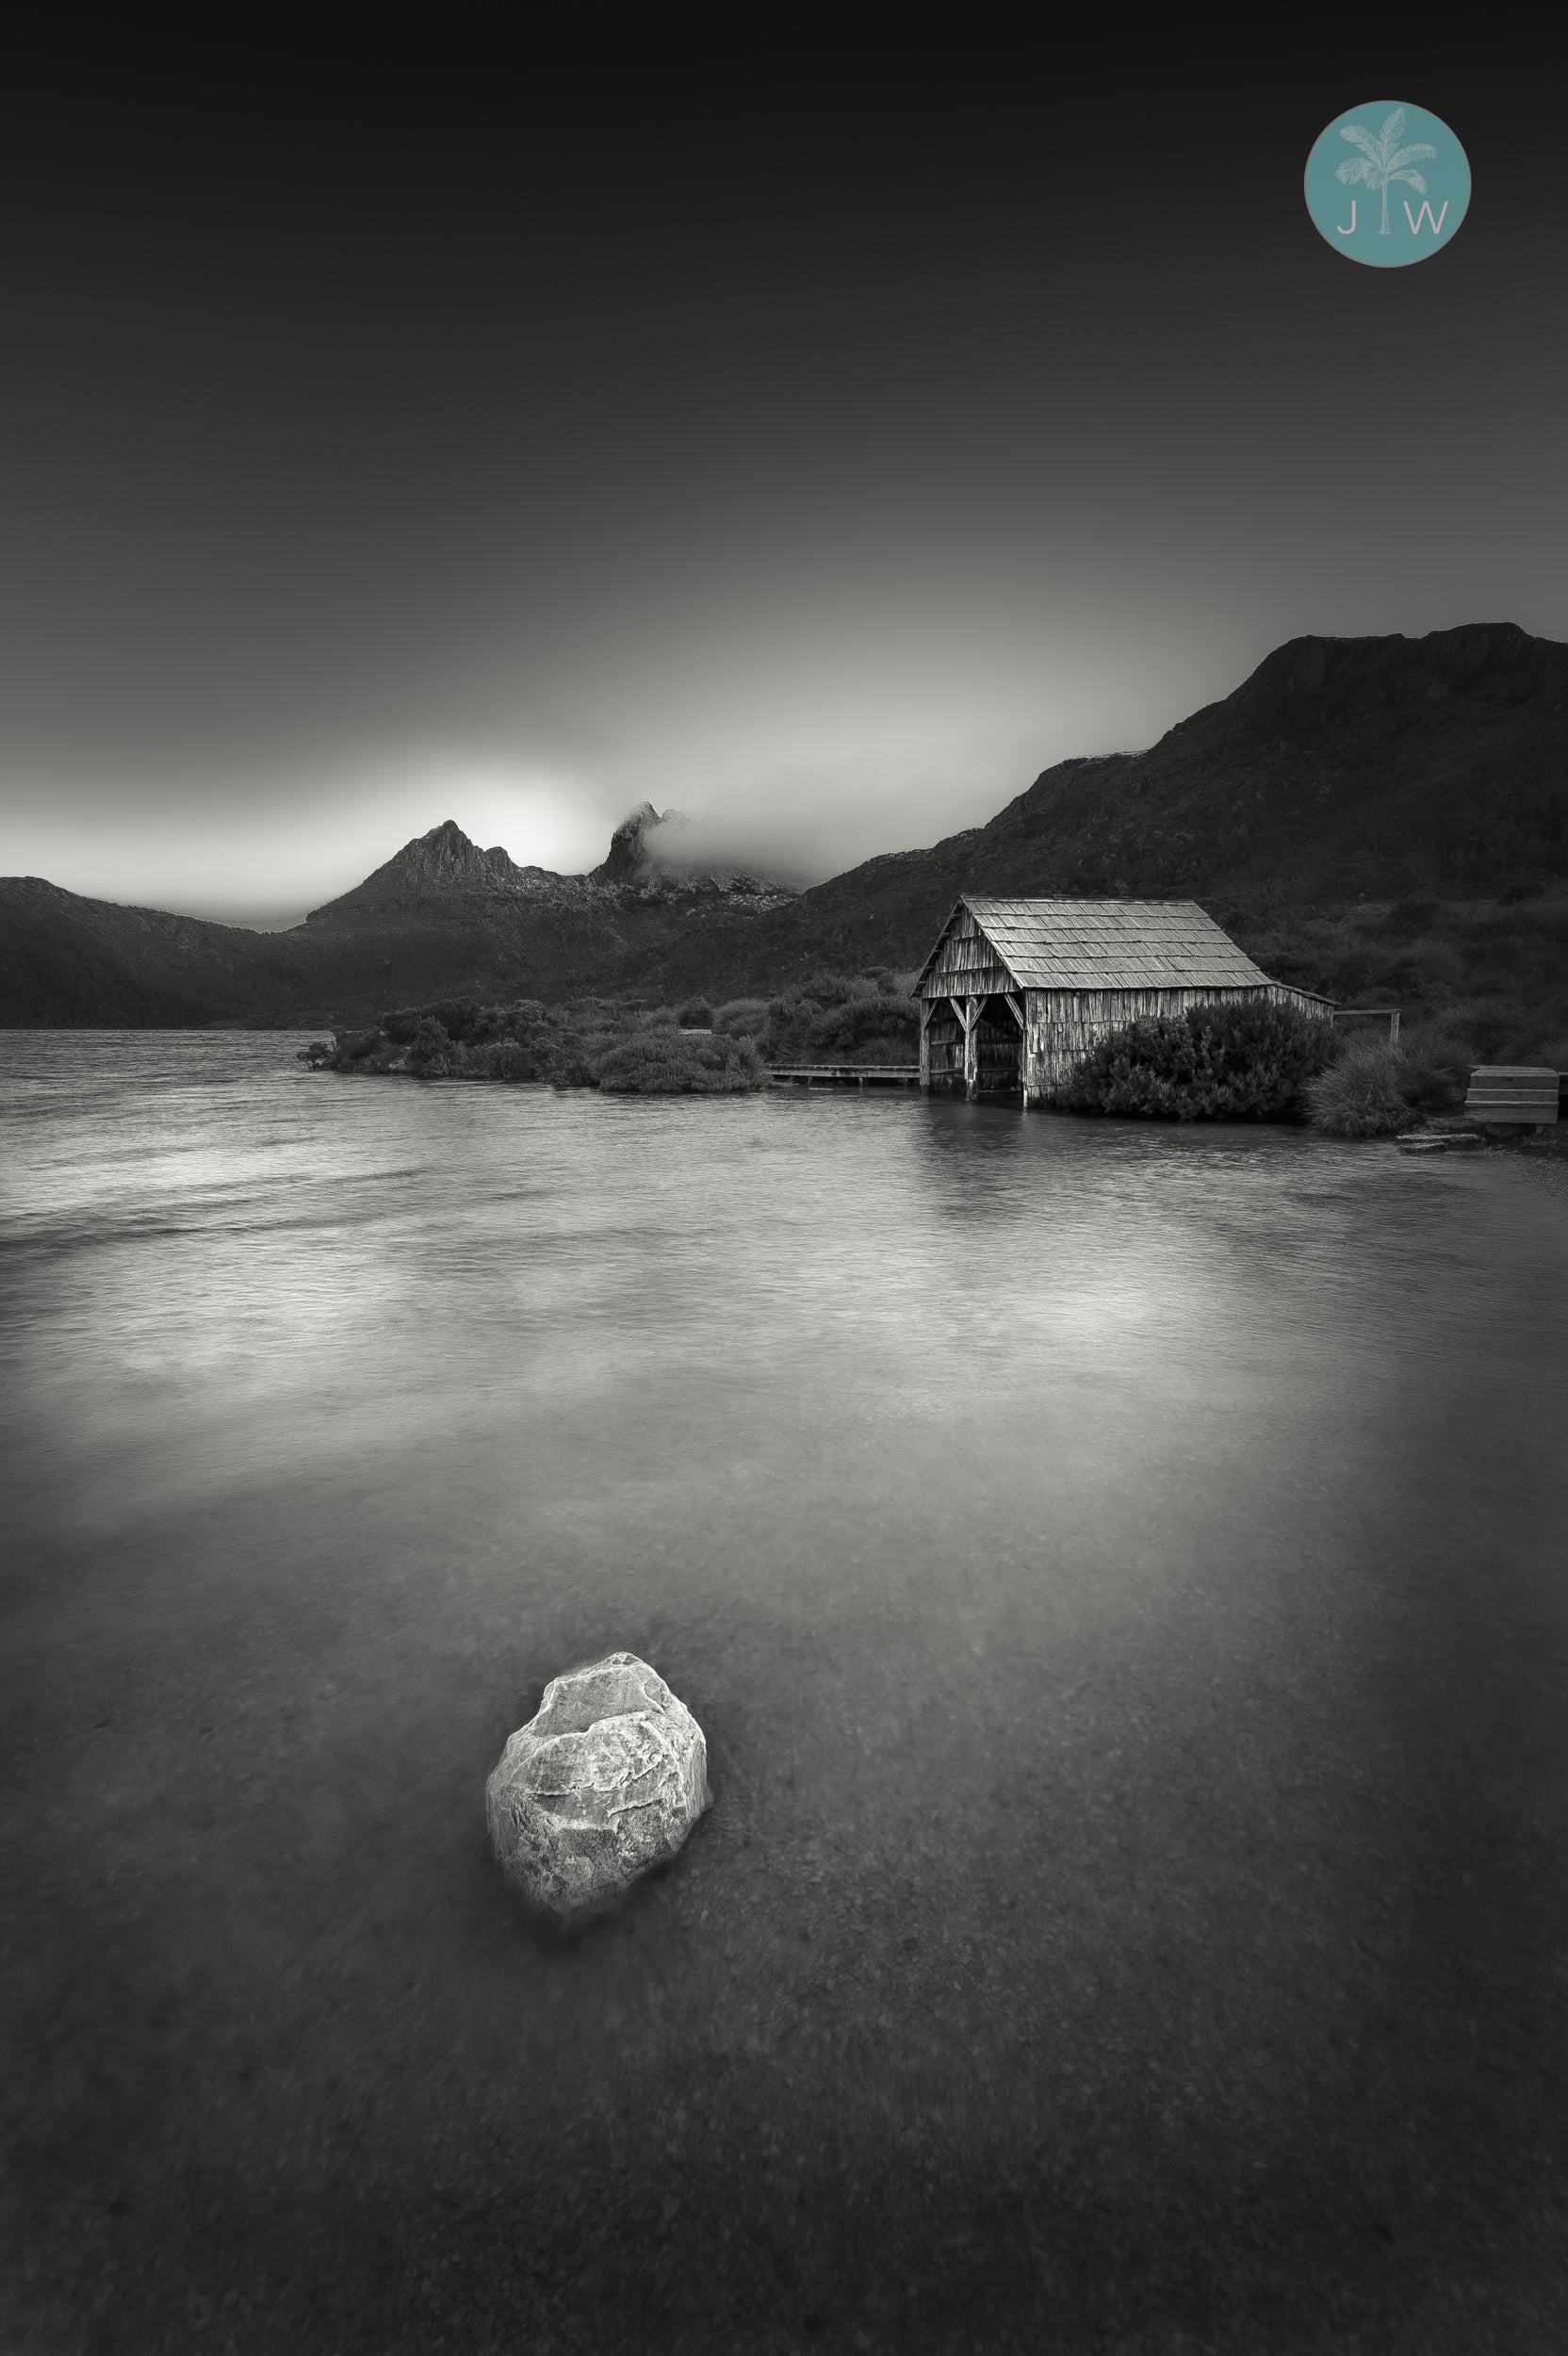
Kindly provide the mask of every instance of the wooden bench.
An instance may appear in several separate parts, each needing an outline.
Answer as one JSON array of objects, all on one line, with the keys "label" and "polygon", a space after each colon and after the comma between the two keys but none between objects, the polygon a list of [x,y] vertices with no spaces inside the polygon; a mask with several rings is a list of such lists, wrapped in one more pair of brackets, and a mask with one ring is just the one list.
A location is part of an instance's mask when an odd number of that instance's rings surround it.
[{"label": "wooden bench", "polygon": [[1466,1117],[1483,1126],[1521,1126],[1538,1128],[1556,1125],[1560,1116],[1560,1076],[1555,1069],[1533,1067],[1477,1067],[1472,1072],[1465,1104]]}]

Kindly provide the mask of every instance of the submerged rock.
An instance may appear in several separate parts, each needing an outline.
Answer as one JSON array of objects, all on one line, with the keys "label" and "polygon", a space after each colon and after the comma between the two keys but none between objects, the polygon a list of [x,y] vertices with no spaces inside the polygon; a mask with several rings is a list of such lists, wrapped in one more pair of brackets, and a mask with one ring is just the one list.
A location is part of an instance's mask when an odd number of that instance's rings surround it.
[{"label": "submerged rock", "polygon": [[486,1814],[493,1847],[509,1879],[537,1905],[563,1920],[611,1904],[643,1873],[675,1856],[710,1801],[705,1738],[695,1720],[652,1668],[631,1653],[620,1652],[551,1680],[533,1720],[512,1734],[486,1787]]}]

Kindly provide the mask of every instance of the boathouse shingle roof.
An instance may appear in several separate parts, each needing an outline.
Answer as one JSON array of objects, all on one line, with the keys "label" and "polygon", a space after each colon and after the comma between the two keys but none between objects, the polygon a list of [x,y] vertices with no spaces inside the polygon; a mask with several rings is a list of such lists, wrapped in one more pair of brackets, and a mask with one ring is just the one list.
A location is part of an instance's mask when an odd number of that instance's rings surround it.
[{"label": "boathouse shingle roof", "polygon": [[1205,989],[1268,986],[1268,978],[1195,902],[990,897],[964,894],[950,917],[919,979],[923,984],[960,908],[967,908],[1020,988],[1034,990]]}]

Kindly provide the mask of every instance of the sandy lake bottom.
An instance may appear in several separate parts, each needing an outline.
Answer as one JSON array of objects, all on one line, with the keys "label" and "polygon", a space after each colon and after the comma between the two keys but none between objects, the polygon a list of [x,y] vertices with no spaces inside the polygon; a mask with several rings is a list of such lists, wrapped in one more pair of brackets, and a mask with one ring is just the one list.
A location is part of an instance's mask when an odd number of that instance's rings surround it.
[{"label": "sandy lake bottom", "polygon": [[[20,2356],[129,2351],[1051,2350],[1510,2354],[1568,2347],[1568,1195],[1558,1174],[1494,1154],[1414,1160],[1279,1128],[1166,1129],[860,1093],[656,1101],[307,1075],[281,1036],[0,1034],[0,1275],[5,2234],[0,2344]],[[486,1852],[483,1778],[556,1670],[623,1645],[651,1660],[707,1729],[715,1802],[678,1860],[609,1924],[564,1942],[528,1923]]]}]

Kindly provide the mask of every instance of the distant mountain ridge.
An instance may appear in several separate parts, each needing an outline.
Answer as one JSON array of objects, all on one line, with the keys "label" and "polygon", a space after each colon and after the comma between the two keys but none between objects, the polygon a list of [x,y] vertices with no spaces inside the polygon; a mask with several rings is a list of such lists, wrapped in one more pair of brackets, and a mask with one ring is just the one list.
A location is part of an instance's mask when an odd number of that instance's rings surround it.
[{"label": "distant mountain ridge", "polygon": [[[1542,898],[1530,939],[1556,940],[1549,918],[1568,879],[1568,647],[1506,624],[1470,625],[1419,638],[1298,638],[1273,651],[1230,695],[1193,713],[1145,751],[1064,760],[989,821],[921,851],[890,852],[799,894],[749,876],[684,872],[679,814],[643,805],[617,828],[605,861],[585,876],[560,876],[472,843],[451,821],[433,828],[290,932],[268,935],[80,898],[35,878],[0,879],[0,1023],[330,1023],[442,995],[537,996],[772,992],[818,968],[901,972],[917,966],[959,892],[1199,899],[1268,969],[1315,988],[1359,987],[1307,940],[1315,912],[1372,904]],[[1556,990],[1549,956],[1536,988]]]},{"label": "distant mountain ridge", "polygon": [[397,1003],[455,994],[554,997],[610,988],[625,960],[676,931],[704,927],[726,914],[744,924],[787,903],[792,889],[753,876],[669,867],[646,845],[649,832],[669,823],[645,804],[617,829],[608,859],[590,875],[571,876],[514,863],[501,846],[482,850],[450,820],[407,843],[359,885],[309,913],[302,925],[271,934],[85,898],[36,877],[0,878],[0,1027],[255,1025],[263,1027],[367,1020]]}]

